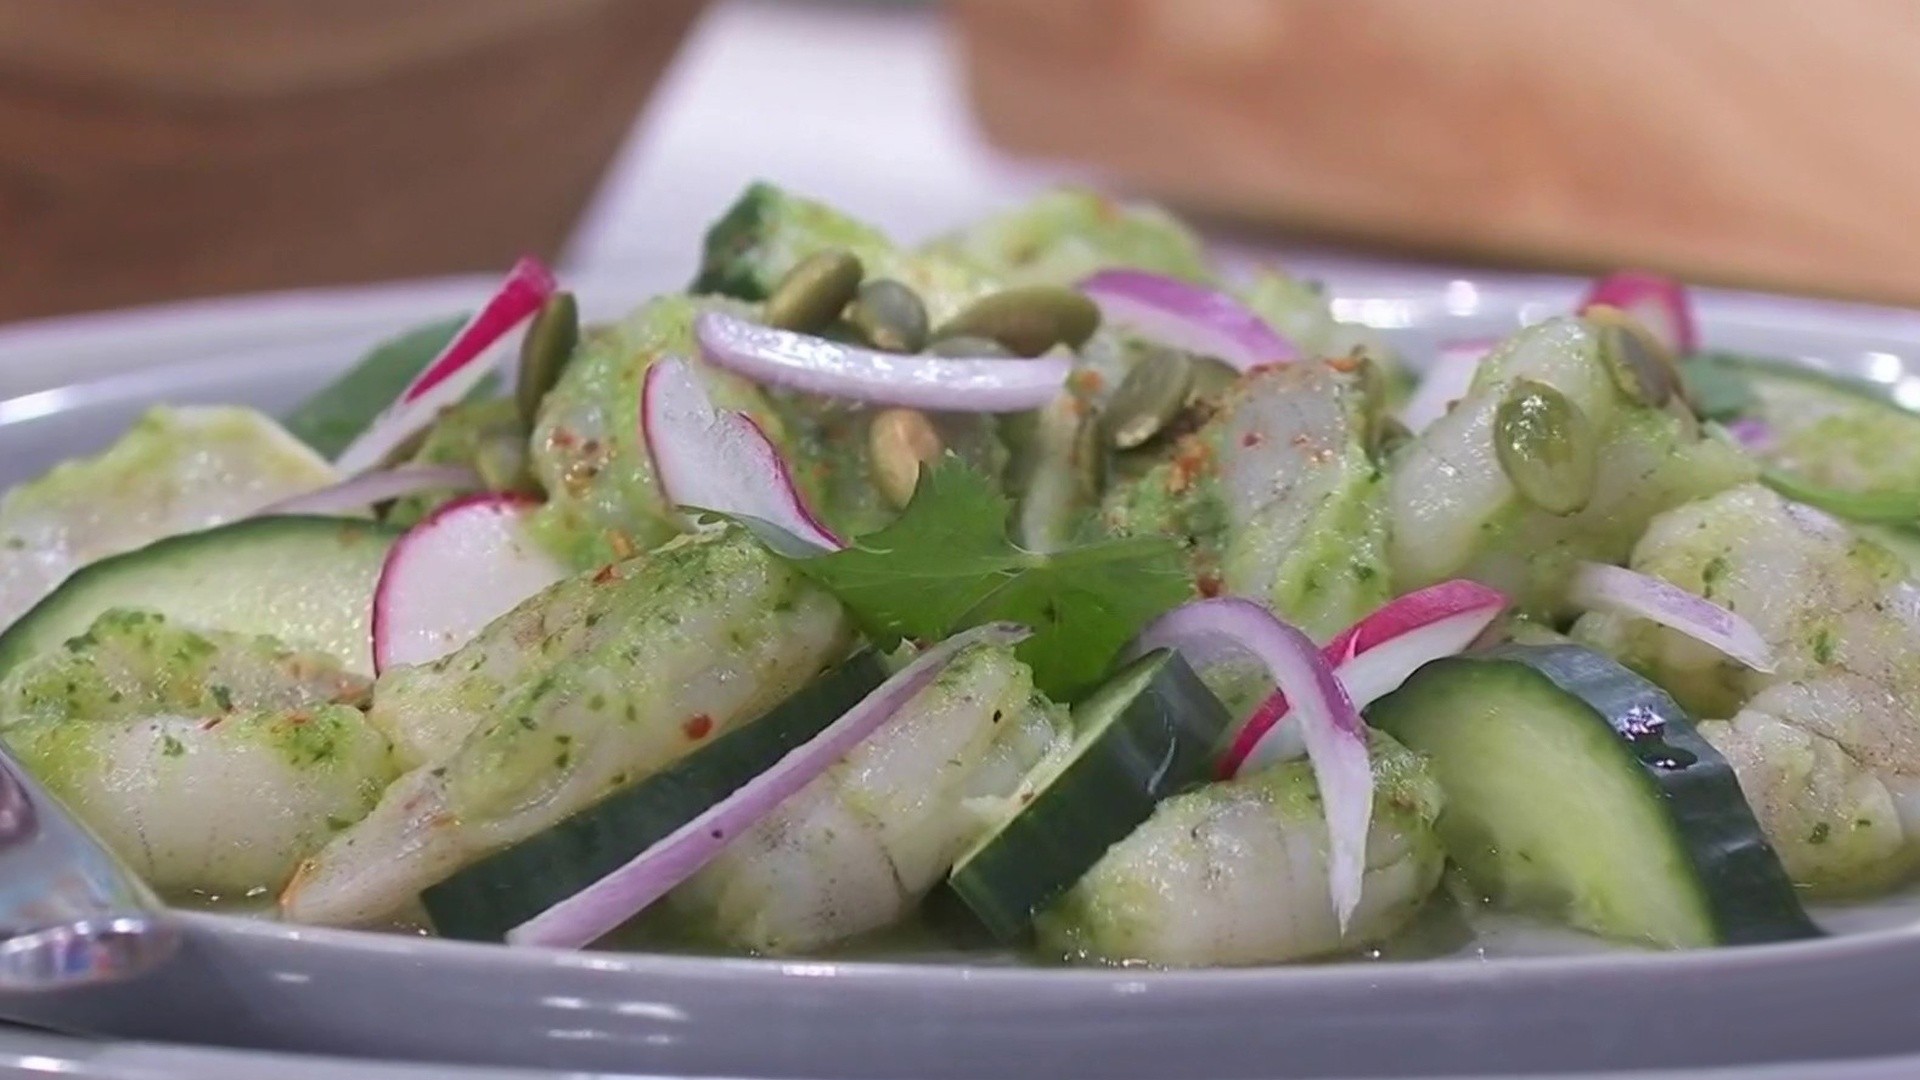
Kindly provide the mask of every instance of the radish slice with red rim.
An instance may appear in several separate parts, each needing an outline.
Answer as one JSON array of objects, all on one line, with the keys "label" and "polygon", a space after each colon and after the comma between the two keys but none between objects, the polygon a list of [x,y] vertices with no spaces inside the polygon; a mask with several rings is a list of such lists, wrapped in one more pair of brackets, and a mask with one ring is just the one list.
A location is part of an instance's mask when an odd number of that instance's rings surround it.
[{"label": "radish slice with red rim", "polygon": [[1226,293],[1165,275],[1135,269],[1109,269],[1084,279],[1077,288],[1100,308],[1104,326],[1127,330],[1153,341],[1188,352],[1215,357],[1243,372],[1262,365],[1291,362],[1300,358],[1299,350],[1244,304]]},{"label": "radish slice with red rim", "polygon": [[1581,608],[1607,610],[1644,618],[1689,636],[1758,672],[1771,673],[1776,667],[1770,646],[1751,623],[1735,613],[1664,580],[1616,566],[1590,562],[1582,564],[1574,576],[1569,592],[1570,601]]},{"label": "radish slice with red rim", "polygon": [[373,467],[407,439],[432,424],[442,410],[456,404],[518,350],[518,335],[558,287],[552,274],[540,261],[529,257],[518,260],[494,295],[458,330],[446,346],[378,417],[342,452],[334,465],[349,476]]},{"label": "radish slice with red rim", "polygon": [[1482,359],[1500,343],[1495,339],[1474,339],[1443,344],[1433,363],[1423,374],[1413,393],[1401,410],[1400,419],[1411,432],[1419,433],[1448,412],[1453,403],[1465,397]]},{"label": "radish slice with red rim", "polygon": [[1029,631],[1012,623],[990,623],[965,631],[927,649],[816,736],[787,753],[776,764],[597,882],[508,932],[508,943],[570,949],[583,947],[621,925],[699,871],[735,839],[758,823],[876,732],[916,695],[936,680],[962,651],[979,644],[1012,645],[1024,639]]},{"label": "radish slice with red rim", "polygon": [[485,487],[484,482],[475,470],[462,466],[430,465],[411,465],[361,474],[332,485],[282,500],[260,510],[255,516],[290,514],[310,514],[325,515],[353,513],[390,500],[432,491],[469,491]]},{"label": "radish slice with red rim", "polygon": [[1053,400],[1065,387],[1073,367],[1069,357],[1048,355],[1030,359],[986,358],[948,358],[887,353],[766,326],[720,312],[706,312],[695,318],[695,335],[704,356],[713,363],[755,381],[826,396],[873,403],[950,411],[985,412],[1018,412],[1037,408]]},{"label": "radish slice with red rim", "polygon": [[425,663],[447,655],[473,639],[490,622],[566,576],[566,568],[543,552],[526,527],[528,517],[541,503],[519,494],[489,493],[465,498],[446,504],[402,536],[389,553],[377,583],[372,618],[373,650],[377,672],[401,665]]},{"label": "radish slice with red rim", "polygon": [[[1510,602],[1505,594],[1470,580],[1458,579],[1423,588],[1390,602],[1333,638],[1321,651],[1358,710],[1397,688],[1425,663],[1466,650],[1497,619]],[[1285,690],[1275,690],[1239,730],[1221,764],[1221,776],[1230,778],[1300,754],[1303,744],[1297,726],[1283,723],[1290,713]]]},{"label": "radish slice with red rim", "polygon": [[1223,660],[1250,656],[1264,665],[1278,688],[1291,702],[1321,795],[1329,834],[1329,888],[1339,926],[1343,934],[1360,897],[1372,807],[1373,785],[1365,728],[1351,698],[1320,651],[1304,633],[1253,601],[1227,597],[1192,602],[1165,614],[1147,626],[1128,649],[1133,657],[1160,647],[1179,650],[1197,670]]},{"label": "radish slice with red rim", "polygon": [[1577,309],[1582,315],[1593,306],[1608,306],[1624,312],[1649,330],[1674,356],[1685,357],[1697,351],[1699,344],[1691,302],[1685,286],[1677,280],[1650,272],[1626,270],[1614,272],[1596,281]]},{"label": "radish slice with red rim", "polygon": [[680,357],[661,358],[648,369],[642,389],[641,430],[664,497],[672,506],[717,512],[770,524],[814,550],[837,551],[845,545],[809,511],[786,462],[765,432],[749,415],[716,407],[690,362]]}]

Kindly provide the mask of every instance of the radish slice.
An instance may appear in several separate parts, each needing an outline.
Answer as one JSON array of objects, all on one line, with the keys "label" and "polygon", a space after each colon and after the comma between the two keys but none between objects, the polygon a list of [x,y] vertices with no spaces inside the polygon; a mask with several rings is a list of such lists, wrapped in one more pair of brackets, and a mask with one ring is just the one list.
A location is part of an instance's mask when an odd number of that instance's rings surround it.
[{"label": "radish slice", "polygon": [[381,502],[430,491],[468,491],[485,487],[484,481],[474,470],[460,466],[411,465],[354,476],[339,483],[291,497],[263,508],[255,516],[303,514],[344,514],[363,510]]},{"label": "radish slice", "polygon": [[1268,364],[1292,362],[1301,357],[1298,349],[1242,303],[1225,293],[1161,274],[1131,269],[1112,269],[1096,273],[1081,282],[1078,289],[1100,308],[1104,325],[1122,328],[1154,341],[1188,352],[1215,357],[1242,371]]},{"label": "radish slice", "polygon": [[408,438],[432,424],[442,410],[460,402],[488,374],[498,370],[504,360],[518,352],[517,336],[558,287],[551,272],[539,261],[529,257],[517,261],[498,290],[475,315],[464,324],[447,345],[378,417],[341,453],[335,464],[341,472],[351,475],[372,468]]},{"label": "radish slice", "polygon": [[1180,650],[1197,669],[1219,660],[1250,654],[1265,666],[1276,685],[1291,701],[1321,794],[1329,833],[1329,889],[1342,934],[1361,895],[1367,835],[1371,819],[1373,782],[1364,726],[1354,704],[1318,648],[1300,630],[1279,619],[1258,603],[1238,598],[1224,597],[1191,602],[1149,623],[1129,649],[1132,656],[1166,646]]},{"label": "radish slice", "polygon": [[389,553],[376,586],[372,619],[373,648],[376,672],[395,666],[430,662],[457,650],[497,617],[566,576],[566,568],[541,550],[527,530],[527,520],[540,501],[519,494],[487,493],[449,502],[401,537]]},{"label": "radish slice", "polygon": [[1009,623],[990,623],[966,631],[928,649],[820,733],[783,756],[779,762],[603,878],[508,932],[508,944],[569,948],[581,948],[624,923],[701,869],[729,844],[842,759],[945,671],[959,653],[976,644],[1013,645],[1029,635],[1025,628]]},{"label": "radish slice", "polygon": [[885,353],[756,324],[721,312],[707,312],[695,319],[695,334],[703,354],[715,364],[756,381],[822,395],[874,403],[950,411],[1017,412],[1037,408],[1053,400],[1065,387],[1073,366],[1069,357],[1045,356],[1031,359],[985,358],[945,358]]},{"label": "radish slice", "polygon": [[[1492,624],[1510,602],[1503,593],[1467,579],[1444,582],[1404,595],[1378,609],[1332,639],[1321,651],[1358,710],[1397,688],[1420,667],[1433,660],[1463,652]],[[1285,692],[1277,691],[1265,700],[1238,732],[1220,767],[1223,778],[1254,771],[1301,753],[1302,741],[1296,725],[1281,724],[1290,712]]]},{"label": "radish slice", "polygon": [[1733,612],[1666,581],[1620,567],[1588,562],[1576,572],[1568,595],[1572,603],[1583,608],[1610,610],[1645,618],[1698,640],[1756,671],[1768,674],[1776,670],[1770,647],[1750,622]]},{"label": "radish slice", "polygon": [[1690,299],[1684,286],[1673,278],[1642,271],[1618,271],[1597,280],[1577,309],[1582,314],[1595,305],[1613,307],[1627,314],[1647,328],[1673,355],[1684,357],[1697,351],[1699,343]]},{"label": "radish slice", "polygon": [[665,499],[674,506],[719,512],[768,522],[815,548],[837,551],[845,545],[809,511],[781,454],[757,423],[743,413],[716,408],[688,360],[669,356],[654,363],[646,373],[642,394],[640,427]]},{"label": "radish slice", "polygon": [[1433,364],[1428,368],[1400,413],[1400,418],[1410,431],[1418,434],[1448,412],[1453,403],[1465,397],[1482,359],[1499,344],[1498,339],[1474,339],[1443,344]]}]

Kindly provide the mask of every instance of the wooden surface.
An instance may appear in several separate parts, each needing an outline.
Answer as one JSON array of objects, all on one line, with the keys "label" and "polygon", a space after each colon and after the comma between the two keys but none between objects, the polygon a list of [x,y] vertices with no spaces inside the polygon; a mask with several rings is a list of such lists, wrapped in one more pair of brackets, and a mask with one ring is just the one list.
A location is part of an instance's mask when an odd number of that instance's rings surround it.
[{"label": "wooden surface", "polygon": [[522,251],[554,254],[703,0],[0,0],[0,319],[228,292],[500,268]]},{"label": "wooden surface", "polygon": [[971,95],[989,136],[1013,150],[1098,164],[1140,185],[1211,209],[1336,235],[1448,253],[1584,268],[1647,264],[1700,279],[1920,303],[1920,4],[1890,0],[1026,0],[955,0],[956,17],[966,34]]}]

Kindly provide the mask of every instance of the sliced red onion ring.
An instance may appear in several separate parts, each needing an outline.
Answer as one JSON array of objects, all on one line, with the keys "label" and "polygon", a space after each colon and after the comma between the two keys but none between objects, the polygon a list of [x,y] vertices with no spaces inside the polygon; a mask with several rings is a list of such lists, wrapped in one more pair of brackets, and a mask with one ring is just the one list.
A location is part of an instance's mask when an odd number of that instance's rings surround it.
[{"label": "sliced red onion ring", "polygon": [[1103,270],[1083,280],[1077,288],[1100,308],[1104,325],[1126,329],[1143,337],[1180,350],[1215,357],[1243,372],[1262,365],[1296,361],[1301,355],[1297,348],[1238,300],[1222,292],[1165,275],[1134,269]]},{"label": "sliced red onion ring", "polygon": [[1757,453],[1762,453],[1774,447],[1776,436],[1771,424],[1765,419],[1758,417],[1739,417],[1727,422],[1724,426],[1728,434],[1746,450]]},{"label": "sliced red onion ring", "polygon": [[1699,342],[1691,302],[1684,285],[1675,279],[1648,272],[1627,270],[1612,273],[1597,280],[1576,310],[1582,314],[1595,305],[1611,306],[1627,314],[1647,328],[1676,356],[1686,357],[1697,351]]},{"label": "sliced red onion ring", "polygon": [[256,516],[302,514],[332,515],[353,513],[390,500],[430,491],[468,491],[485,487],[484,481],[473,469],[462,466],[408,465],[358,475],[332,485],[281,500],[256,512]]},{"label": "sliced red onion ring", "polygon": [[755,381],[832,397],[882,404],[951,411],[1016,412],[1037,408],[1054,399],[1065,388],[1073,364],[1061,355],[1015,360],[1004,358],[947,358],[886,353],[760,325],[725,313],[708,311],[695,320],[695,334],[702,352],[711,362]]},{"label": "sliced red onion ring", "polygon": [[429,662],[451,653],[473,639],[487,624],[567,575],[566,568],[542,550],[526,528],[527,518],[542,504],[530,496],[508,493],[485,493],[447,503],[402,536],[389,553],[376,586],[371,624],[376,672],[396,666]]},{"label": "sliced red onion ring", "polygon": [[966,631],[928,649],[819,734],[783,756],[780,761],[613,872],[508,932],[507,943],[562,948],[582,948],[627,921],[705,866],[731,842],[800,791],[880,728],[917,694],[935,681],[959,653],[976,644],[1014,645],[1029,634],[1025,628],[1009,623],[990,623]]},{"label": "sliced red onion ring", "polygon": [[[1358,710],[1397,688],[1425,663],[1466,650],[1494,621],[1510,603],[1505,594],[1470,580],[1458,579],[1423,588],[1393,600],[1332,639],[1321,651]],[[1254,771],[1305,752],[1298,726],[1282,723],[1289,714],[1288,698],[1278,690],[1261,705],[1237,733],[1221,764],[1220,775],[1228,777]]]},{"label": "sliced red onion ring", "polygon": [[1474,339],[1443,344],[1431,366],[1427,369],[1400,413],[1400,418],[1410,431],[1418,433],[1446,414],[1453,403],[1465,397],[1482,359],[1499,344],[1498,339]]},{"label": "sliced red onion ring", "polygon": [[1291,700],[1320,791],[1329,833],[1329,890],[1342,933],[1360,897],[1365,866],[1365,849],[1371,818],[1373,784],[1364,725],[1350,697],[1319,650],[1306,635],[1253,601],[1225,597],[1191,602],[1151,622],[1130,647],[1133,656],[1164,646],[1180,650],[1195,667],[1248,654],[1265,665],[1276,686]]},{"label": "sliced red onion ring", "polygon": [[539,261],[529,257],[516,262],[494,296],[458,331],[444,348],[379,416],[338,456],[335,467],[350,476],[373,467],[404,441],[433,422],[442,410],[460,402],[486,375],[499,369],[503,361],[518,350],[516,332],[523,329],[557,287],[553,274]]},{"label": "sliced red onion ring", "polygon": [[1610,610],[1645,618],[1702,642],[1758,672],[1771,673],[1776,669],[1771,649],[1753,625],[1739,615],[1664,580],[1619,567],[1591,562],[1582,564],[1573,579],[1568,598],[1582,608]]},{"label": "sliced red onion ring", "polygon": [[747,414],[716,408],[689,361],[675,356],[657,360],[648,370],[643,383],[640,425],[664,498],[674,506],[721,512],[767,522],[818,549],[839,550],[844,543],[810,513],[784,459],[759,425]]}]

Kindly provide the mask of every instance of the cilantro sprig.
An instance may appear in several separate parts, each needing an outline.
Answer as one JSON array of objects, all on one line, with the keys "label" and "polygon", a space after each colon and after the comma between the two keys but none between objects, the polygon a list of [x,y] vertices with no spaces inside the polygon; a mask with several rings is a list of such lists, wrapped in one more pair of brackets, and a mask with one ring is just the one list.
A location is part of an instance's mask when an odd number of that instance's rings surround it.
[{"label": "cilantro sprig", "polygon": [[895,522],[837,552],[803,556],[788,545],[771,545],[778,554],[840,599],[870,639],[885,649],[904,638],[932,641],[986,622],[1005,620],[1028,625],[1034,632],[1017,653],[1032,668],[1037,688],[1058,699],[1069,700],[1104,676],[1117,652],[1146,622],[1191,597],[1191,577],[1179,543],[1162,536],[1102,539],[1044,553],[1022,550],[1007,538],[1011,503],[984,474],[952,457],[924,472],[912,498]]}]

